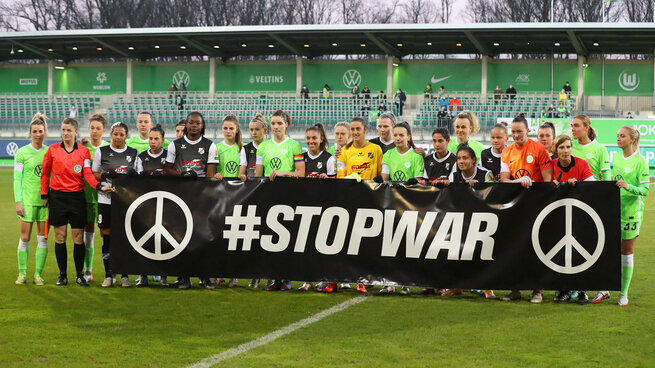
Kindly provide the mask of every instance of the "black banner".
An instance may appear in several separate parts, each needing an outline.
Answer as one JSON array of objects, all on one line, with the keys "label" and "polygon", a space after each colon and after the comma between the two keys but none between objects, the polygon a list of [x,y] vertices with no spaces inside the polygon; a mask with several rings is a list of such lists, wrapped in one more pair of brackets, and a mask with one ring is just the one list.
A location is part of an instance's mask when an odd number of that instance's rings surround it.
[{"label": "black banner", "polygon": [[245,182],[163,177],[151,178],[121,176],[115,180],[116,191],[112,196],[112,267],[116,273],[284,279],[303,281],[323,280],[376,283],[395,282],[401,285],[430,286],[444,288],[517,289],[618,290],[620,286],[620,206],[619,191],[614,182],[581,182],[574,186],[537,183],[527,190],[516,184],[478,184],[474,189],[466,184],[453,184],[444,188],[412,186],[396,183],[377,184],[371,181],[302,179],[252,180]]}]

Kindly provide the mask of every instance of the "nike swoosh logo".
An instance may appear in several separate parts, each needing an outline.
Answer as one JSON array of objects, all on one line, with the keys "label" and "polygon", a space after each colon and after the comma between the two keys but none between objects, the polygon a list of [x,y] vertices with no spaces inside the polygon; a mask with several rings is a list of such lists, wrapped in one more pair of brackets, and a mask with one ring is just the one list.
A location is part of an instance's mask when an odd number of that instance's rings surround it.
[{"label": "nike swoosh logo", "polygon": [[451,75],[441,78],[435,79],[433,75],[431,78],[431,83],[438,83],[445,80],[449,79],[452,76]]}]

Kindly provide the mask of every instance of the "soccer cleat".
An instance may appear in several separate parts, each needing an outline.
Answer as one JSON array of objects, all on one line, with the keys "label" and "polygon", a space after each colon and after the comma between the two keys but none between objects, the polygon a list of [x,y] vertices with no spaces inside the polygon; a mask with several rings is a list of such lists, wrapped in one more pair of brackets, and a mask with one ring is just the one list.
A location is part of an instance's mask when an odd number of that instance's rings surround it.
[{"label": "soccer cleat", "polygon": [[578,297],[578,291],[570,291],[571,300],[572,299],[574,299]]},{"label": "soccer cleat", "polygon": [[215,289],[216,287],[210,278],[199,278],[199,285],[202,286],[203,286],[207,289]]},{"label": "soccer cleat", "polygon": [[333,293],[337,291],[337,283],[328,283],[322,290],[322,292],[327,293]]},{"label": "soccer cleat", "polygon": [[146,287],[150,284],[149,283],[147,275],[141,275],[139,279],[136,284],[137,287]]},{"label": "soccer cleat", "polygon": [[167,278],[166,276],[162,276],[160,280],[160,285],[163,287],[170,287],[170,285],[167,280]]},{"label": "soccer cleat", "polygon": [[424,288],[421,292],[422,295],[427,295],[436,294],[436,290],[433,288]]},{"label": "soccer cleat", "polygon": [[283,280],[280,286],[280,291],[288,291],[292,289],[291,281],[287,280]]},{"label": "soccer cleat", "polygon": [[265,290],[268,291],[279,291],[281,287],[281,282],[277,280],[271,280],[271,282],[266,286]]},{"label": "soccer cleat", "polygon": [[94,279],[92,273],[92,271],[88,270],[87,269],[84,273],[84,278],[86,279],[87,283],[93,281]]},{"label": "soccer cleat", "polygon": [[439,289],[436,291],[436,295],[440,296],[443,295],[444,292],[445,294],[446,290],[447,289]]},{"label": "soccer cleat", "polygon": [[258,288],[259,282],[261,280],[257,279],[252,279],[249,284],[248,287],[250,288],[254,288],[254,289]]},{"label": "soccer cleat", "polygon": [[567,303],[571,301],[572,299],[571,294],[567,291],[556,291],[556,294],[553,300],[553,302],[558,303]]},{"label": "soccer cleat", "polygon": [[628,306],[628,302],[629,303],[627,295],[621,293],[619,298],[618,305],[622,307],[627,306]]},{"label": "soccer cleat", "polygon": [[121,286],[124,287],[130,287],[131,285],[130,281],[129,281],[128,277],[121,277]]},{"label": "soccer cleat", "polygon": [[182,277],[178,277],[176,281],[170,285],[173,287],[177,287],[181,286],[184,282],[184,278]]},{"label": "soccer cleat", "polygon": [[60,275],[58,281],[56,283],[57,286],[65,286],[69,283],[68,282],[67,276],[63,275]]},{"label": "soccer cleat", "polygon": [[610,292],[608,291],[597,291],[596,295],[595,296],[591,301],[592,304],[597,304],[606,299],[610,299]]},{"label": "soccer cleat", "polygon": [[578,297],[577,304],[582,305],[588,304],[589,302],[589,298],[586,292],[587,291],[579,291],[578,293]]},{"label": "soccer cleat", "polygon": [[521,294],[520,290],[514,290],[502,298],[503,301],[509,301],[520,300],[521,298]]},{"label": "soccer cleat", "polygon": [[484,290],[484,297],[487,299],[495,299],[497,298],[493,290]]},{"label": "soccer cleat", "polygon": [[470,291],[475,294],[482,295],[483,293],[483,291],[479,289],[471,289]]},{"label": "soccer cleat", "polygon": [[411,292],[409,287],[402,287],[400,291],[401,294],[406,295],[410,294]]},{"label": "soccer cleat", "polygon": [[161,277],[159,276],[153,276],[152,278],[154,282],[159,282],[161,281]]},{"label": "soccer cleat", "polygon": [[298,291],[307,291],[313,288],[313,285],[311,283],[307,282],[304,282],[302,286],[298,288]]},{"label": "soccer cleat", "polygon": [[231,278],[228,283],[227,286],[229,288],[234,288],[238,286],[238,279],[236,278]]},{"label": "soccer cleat", "polygon": [[381,294],[387,294],[391,293],[395,291],[395,287],[391,286],[386,286],[379,290],[380,295]]},{"label": "soccer cleat", "polygon": [[22,284],[26,284],[26,275],[24,274],[19,274],[15,282],[15,284],[22,285]]},{"label": "soccer cleat", "polygon": [[213,281],[213,282],[216,287],[220,286],[220,284],[225,282],[225,279],[221,278],[215,278]]},{"label": "soccer cleat", "polygon": [[76,279],[76,283],[78,286],[85,287],[89,287],[89,285],[85,278],[83,274],[80,274]]},{"label": "soccer cleat", "polygon": [[367,285],[362,284],[358,284],[356,290],[358,292],[362,293],[366,293],[368,292],[366,286]]},{"label": "soccer cleat", "polygon": [[444,297],[450,297],[456,295],[461,295],[462,293],[462,289],[448,289],[448,290],[444,292],[441,296]]},{"label": "soccer cleat", "polygon": [[38,286],[46,285],[45,284],[45,282],[42,276],[40,275],[34,275],[33,283]]},{"label": "soccer cleat", "polygon": [[537,304],[542,302],[543,300],[543,296],[541,292],[533,292],[531,296],[530,303],[532,303]]},{"label": "soccer cleat", "polygon": [[341,289],[351,289],[351,285],[348,283],[341,283],[340,286]]},{"label": "soccer cleat", "polygon": [[105,287],[109,287],[113,286],[113,278],[111,277],[106,277],[103,282],[101,286],[107,288]]},{"label": "soccer cleat", "polygon": [[180,289],[190,289],[192,286],[191,282],[189,277],[183,277],[182,276],[180,285],[177,287]]},{"label": "soccer cleat", "polygon": [[328,283],[327,281],[322,281],[318,283],[314,286],[314,287],[317,292],[321,292],[327,287]]}]

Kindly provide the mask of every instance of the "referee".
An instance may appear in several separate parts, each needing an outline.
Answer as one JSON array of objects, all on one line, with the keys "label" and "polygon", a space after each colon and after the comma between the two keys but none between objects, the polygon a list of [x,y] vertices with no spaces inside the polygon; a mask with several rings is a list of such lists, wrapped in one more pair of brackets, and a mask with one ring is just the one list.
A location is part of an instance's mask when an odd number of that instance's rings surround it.
[{"label": "referee", "polygon": [[72,236],[74,241],[74,261],[77,274],[76,283],[81,286],[89,286],[83,274],[84,270],[85,248],[83,241],[83,234],[86,223],[86,204],[84,192],[85,180],[94,188],[107,192],[113,189],[108,186],[102,188],[91,172],[89,150],[85,147],[76,143],[76,137],[78,133],[78,124],[76,120],[69,118],[65,118],[61,125],[62,142],[49,147],[43,159],[41,182],[41,196],[43,206],[49,207],[49,220],[55,231],[55,254],[60,271],[60,275],[56,285],[63,286],[68,284],[67,269],[66,226],[70,223]]}]

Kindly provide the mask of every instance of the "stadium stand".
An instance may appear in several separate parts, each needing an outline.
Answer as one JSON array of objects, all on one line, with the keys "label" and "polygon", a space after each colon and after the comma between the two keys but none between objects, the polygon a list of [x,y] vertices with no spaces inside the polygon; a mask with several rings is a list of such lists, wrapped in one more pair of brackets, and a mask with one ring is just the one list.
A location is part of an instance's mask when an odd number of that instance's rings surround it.
[{"label": "stadium stand", "polygon": [[99,99],[96,95],[87,93],[68,93],[61,95],[56,95],[51,98],[46,94],[12,95],[0,94],[0,124],[11,127],[15,124],[20,124],[24,125],[36,112],[43,112],[49,119],[58,120],[68,117],[71,106],[76,106],[78,113],[78,117],[83,117],[88,115],[94,108]]}]

